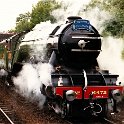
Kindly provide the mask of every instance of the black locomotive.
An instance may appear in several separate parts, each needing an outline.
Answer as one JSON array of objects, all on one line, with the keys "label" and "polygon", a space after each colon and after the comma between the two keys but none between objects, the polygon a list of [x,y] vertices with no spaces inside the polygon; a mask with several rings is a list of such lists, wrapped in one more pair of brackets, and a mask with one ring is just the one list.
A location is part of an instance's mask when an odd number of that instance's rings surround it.
[{"label": "black locomotive", "polygon": [[116,102],[118,98],[122,92],[122,86],[116,86],[116,82],[118,75],[114,75],[110,74],[107,70],[100,70],[97,62],[97,58],[101,50],[101,37],[97,30],[90,24],[89,20],[85,20],[80,17],[74,17],[70,16],[72,17],[68,17],[68,21],[63,25],[57,26],[51,33],[49,38],[47,48],[48,46],[49,63],[53,65],[54,70],[51,74],[51,80],[50,85],[46,86],[44,85],[40,92],[47,96],[48,103],[50,107],[51,107],[58,113],[63,117],[73,116],[80,115],[86,115],[86,113],[91,115],[95,115],[100,116],[98,115],[106,116],[108,109],[108,99],[113,100],[113,111],[116,111]]}]

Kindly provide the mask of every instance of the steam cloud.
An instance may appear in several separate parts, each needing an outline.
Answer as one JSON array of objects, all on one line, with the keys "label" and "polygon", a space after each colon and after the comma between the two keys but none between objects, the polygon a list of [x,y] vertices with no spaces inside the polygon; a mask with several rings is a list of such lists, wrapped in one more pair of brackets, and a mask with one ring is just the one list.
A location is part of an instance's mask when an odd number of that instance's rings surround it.
[{"label": "steam cloud", "polygon": [[25,97],[32,101],[36,101],[39,102],[39,106],[42,107],[44,103],[46,98],[45,97],[42,93],[41,95],[40,87],[41,89],[43,84],[45,85],[49,85],[50,81],[50,74],[52,70],[52,69],[51,65],[50,65],[46,63],[47,64],[40,63],[36,65],[37,64],[33,65],[28,63],[26,64],[25,64],[20,72],[18,77],[13,77],[13,80],[16,87],[16,91]]},{"label": "steam cloud", "polygon": [[119,76],[117,83],[118,85],[118,82],[122,82],[122,85],[124,85],[124,70],[123,72],[124,64],[124,60],[122,60],[122,56],[121,53],[123,49],[124,46],[123,41],[122,39],[118,39],[111,37],[106,37],[108,38],[103,38],[102,49],[102,51],[98,58],[99,66],[100,64],[100,69],[103,69],[108,70],[113,74],[118,74]]}]

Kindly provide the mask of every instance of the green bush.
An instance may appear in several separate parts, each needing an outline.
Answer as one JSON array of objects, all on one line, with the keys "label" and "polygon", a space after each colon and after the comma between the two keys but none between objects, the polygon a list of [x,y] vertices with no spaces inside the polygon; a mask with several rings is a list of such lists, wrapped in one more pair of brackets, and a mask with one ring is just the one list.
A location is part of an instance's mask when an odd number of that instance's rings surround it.
[{"label": "green bush", "polygon": [[22,46],[21,45],[18,55],[17,62],[27,62],[30,58],[30,50],[31,52],[30,46],[26,45]]}]

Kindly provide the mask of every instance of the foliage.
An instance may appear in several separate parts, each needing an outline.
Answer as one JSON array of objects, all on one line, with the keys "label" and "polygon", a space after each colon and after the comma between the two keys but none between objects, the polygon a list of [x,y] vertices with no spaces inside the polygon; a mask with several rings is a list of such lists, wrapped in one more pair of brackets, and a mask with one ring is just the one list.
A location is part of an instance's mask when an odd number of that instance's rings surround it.
[{"label": "foliage", "polygon": [[32,11],[30,14],[29,12],[22,14],[18,15],[20,16],[16,18],[16,26],[15,30],[16,32],[20,32],[28,30],[30,30],[37,24],[41,22],[49,20],[50,20],[53,24],[56,20],[52,14],[51,16],[51,12],[56,9],[60,7],[60,5],[56,2],[54,1],[56,0],[40,0],[36,5],[32,7]]},{"label": "foliage", "polygon": [[107,20],[104,24],[105,28],[104,33],[106,32],[112,35],[112,36],[119,37],[123,37],[124,39],[124,0],[91,0],[93,1],[89,4],[90,8],[98,6],[96,7],[98,7],[102,10],[108,11],[112,16],[112,17],[108,22]]},{"label": "foliage", "polygon": [[17,61],[19,62],[23,62],[24,61],[25,62],[29,60],[30,56],[30,46],[26,45],[23,46],[22,45],[19,51]]},{"label": "foliage", "polygon": [[15,29],[12,29],[8,30],[8,33],[12,33],[16,32]]},{"label": "foliage", "polygon": [[53,24],[56,20],[52,14],[51,16],[51,12],[56,9],[60,7],[60,5],[59,4],[54,1],[56,0],[41,0],[43,1],[39,1],[35,7],[33,7],[31,15],[31,21],[33,24],[34,25],[40,23],[42,21],[44,21],[51,20],[51,21]]},{"label": "foliage", "polygon": [[28,12],[29,13],[21,14],[20,13],[19,17],[17,17],[16,22],[16,29],[15,27],[16,32],[20,32],[28,30],[32,29],[31,28],[30,17],[30,13]]}]

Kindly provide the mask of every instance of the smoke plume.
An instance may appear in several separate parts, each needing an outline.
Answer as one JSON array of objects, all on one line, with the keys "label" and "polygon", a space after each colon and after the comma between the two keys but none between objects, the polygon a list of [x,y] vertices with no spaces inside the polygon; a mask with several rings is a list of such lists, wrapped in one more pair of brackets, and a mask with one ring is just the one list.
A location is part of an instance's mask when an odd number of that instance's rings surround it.
[{"label": "smoke plume", "polygon": [[13,77],[13,80],[16,87],[16,92],[20,93],[23,96],[27,98],[32,101],[37,101],[39,104],[40,108],[42,108],[44,103],[46,99],[44,95],[40,93],[42,92],[39,90],[42,89],[43,84],[47,86],[48,85],[49,85],[51,81],[50,80],[50,76],[51,72],[53,69],[51,65],[47,63],[43,63],[33,64],[28,63],[24,65],[22,69],[19,73],[19,76],[17,77]]},{"label": "smoke plume", "polygon": [[124,46],[123,41],[122,39],[118,39],[111,37],[106,37],[108,38],[103,38],[102,49],[102,51],[98,58],[99,66],[100,64],[100,69],[109,70],[110,72],[110,73],[114,74],[118,74],[119,76],[117,83],[120,82],[122,82],[123,86],[124,84],[124,72],[123,74],[124,70],[123,72],[124,64],[124,60],[122,60],[122,56],[121,52],[122,52]]}]

